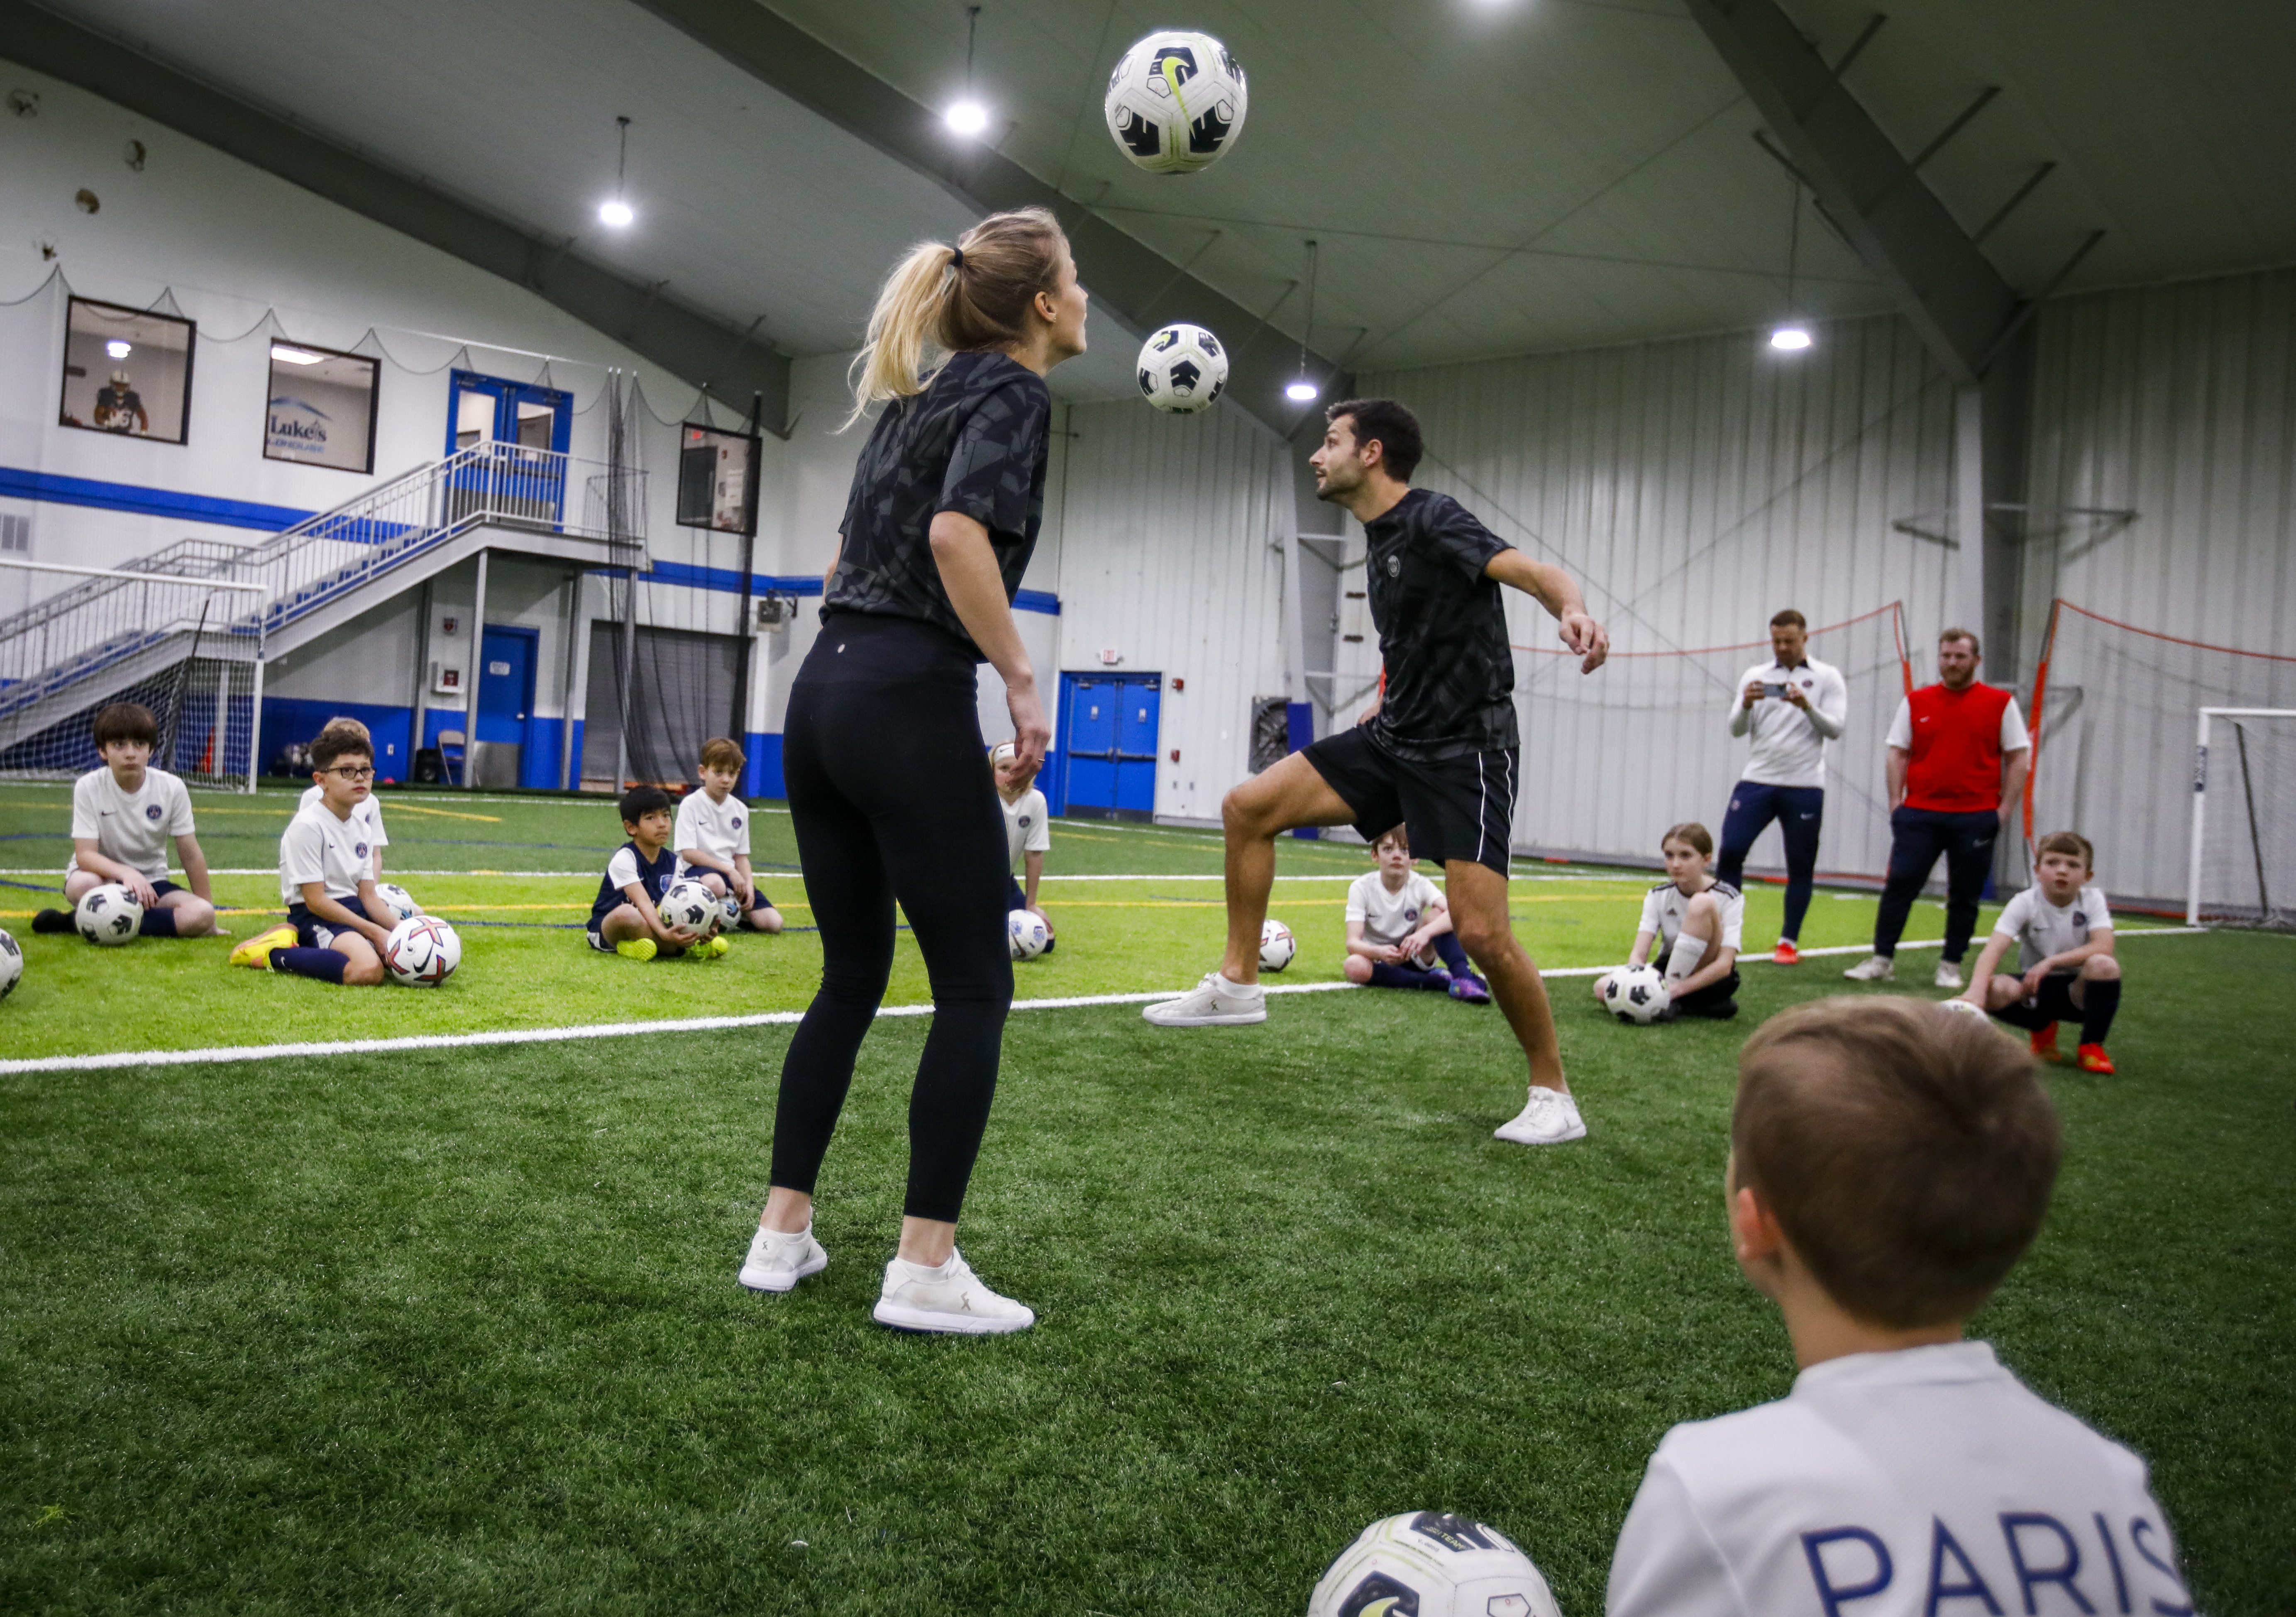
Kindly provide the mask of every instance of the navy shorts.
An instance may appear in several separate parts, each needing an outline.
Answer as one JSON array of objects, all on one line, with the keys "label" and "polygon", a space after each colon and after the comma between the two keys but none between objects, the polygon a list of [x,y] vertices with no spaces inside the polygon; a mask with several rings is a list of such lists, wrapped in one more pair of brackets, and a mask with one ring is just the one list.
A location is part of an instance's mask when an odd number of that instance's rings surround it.
[{"label": "navy shorts", "polygon": [[[299,944],[303,947],[329,948],[339,933],[299,901],[288,907],[287,920],[297,928]],[[364,919],[373,919],[366,913],[359,898],[355,895],[335,901],[345,909]]]},{"label": "navy shorts", "polygon": [[150,883],[155,896],[155,901],[163,900],[171,894],[189,890],[181,885],[165,878],[153,878]]},{"label": "navy shorts", "polygon": [[2085,1013],[2071,1000],[2070,988],[2078,979],[2076,973],[2055,973],[2045,978],[2037,994],[1991,1013],[1994,1017],[2014,1026],[2036,1032],[2059,1021],[2080,1022]]},{"label": "navy shorts", "polygon": [[1472,751],[1432,762],[1407,762],[1385,750],[1360,725],[1313,742],[1300,753],[1348,805],[1356,829],[1370,843],[1399,824],[1405,827],[1414,858],[1440,864],[1455,860],[1482,863],[1505,877],[1509,873],[1513,814],[1519,784],[1519,748]]}]

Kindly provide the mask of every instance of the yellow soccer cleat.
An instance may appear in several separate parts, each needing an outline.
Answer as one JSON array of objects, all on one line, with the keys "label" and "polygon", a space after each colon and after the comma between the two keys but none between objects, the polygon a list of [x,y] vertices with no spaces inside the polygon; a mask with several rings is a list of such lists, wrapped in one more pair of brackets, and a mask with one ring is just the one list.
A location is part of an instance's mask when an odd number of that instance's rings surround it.
[{"label": "yellow soccer cleat", "polygon": [[658,946],[652,938],[642,937],[618,942],[615,946],[615,952],[623,957],[642,962],[653,960],[658,951]]},{"label": "yellow soccer cleat", "polygon": [[270,969],[269,953],[274,949],[296,947],[299,941],[298,930],[291,924],[281,923],[237,945],[229,957],[230,965],[264,970]]}]

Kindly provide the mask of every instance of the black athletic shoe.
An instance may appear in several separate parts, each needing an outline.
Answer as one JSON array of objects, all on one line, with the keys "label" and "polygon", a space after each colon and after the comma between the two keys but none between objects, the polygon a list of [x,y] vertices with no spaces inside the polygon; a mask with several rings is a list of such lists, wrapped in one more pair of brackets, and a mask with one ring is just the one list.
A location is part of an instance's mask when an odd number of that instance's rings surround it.
[{"label": "black athletic shoe", "polygon": [[73,915],[70,911],[44,909],[36,912],[32,918],[31,929],[35,934],[68,934],[74,929]]},{"label": "black athletic shoe", "polygon": [[1675,1008],[1681,1016],[1721,1020],[1730,1020],[1738,1014],[1739,1007],[1734,998],[1710,1003],[1689,1005]]}]

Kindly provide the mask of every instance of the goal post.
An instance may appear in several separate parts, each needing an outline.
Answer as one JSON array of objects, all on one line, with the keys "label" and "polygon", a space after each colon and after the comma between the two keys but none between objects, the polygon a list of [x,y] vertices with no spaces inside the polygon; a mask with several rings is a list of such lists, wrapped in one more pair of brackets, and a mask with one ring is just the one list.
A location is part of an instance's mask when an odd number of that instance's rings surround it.
[{"label": "goal post", "polygon": [[[2283,927],[2296,925],[2296,708],[2202,707],[2199,711],[2193,770],[2193,804],[2188,863],[2186,924],[2198,927],[2208,921]],[[2228,742],[2216,744],[2218,734],[2229,735]]]}]

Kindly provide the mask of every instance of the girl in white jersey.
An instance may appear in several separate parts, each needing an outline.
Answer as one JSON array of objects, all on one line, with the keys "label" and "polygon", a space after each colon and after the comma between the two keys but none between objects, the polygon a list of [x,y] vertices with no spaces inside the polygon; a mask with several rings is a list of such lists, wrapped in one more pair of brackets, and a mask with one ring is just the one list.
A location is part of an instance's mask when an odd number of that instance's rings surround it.
[{"label": "girl in white jersey", "polygon": [[[1697,822],[1683,822],[1668,829],[1660,845],[1669,879],[1653,886],[1646,896],[1628,966],[1657,963],[1670,990],[1666,1020],[1688,1016],[1728,1020],[1738,1013],[1734,996],[1742,979],[1734,965],[1742,943],[1743,903],[1738,889],[1709,873],[1715,845],[1706,827]],[[1595,980],[1594,992],[1600,1003],[1610,978],[1608,973]]]},{"label": "girl in white jersey", "polygon": [[[1961,998],[2030,1033],[2034,1056],[2048,1061],[2057,1058],[2056,1025],[2061,1018],[2082,1024],[2075,1062],[2084,1071],[2110,1075],[2116,1070],[2103,1046],[2120,1002],[2121,984],[2111,916],[2104,894],[2093,882],[2093,846],[2076,832],[2046,834],[2036,845],[2035,883],[2005,905]],[[2016,975],[1997,974],[1995,969],[2013,943],[2021,949]]]}]

